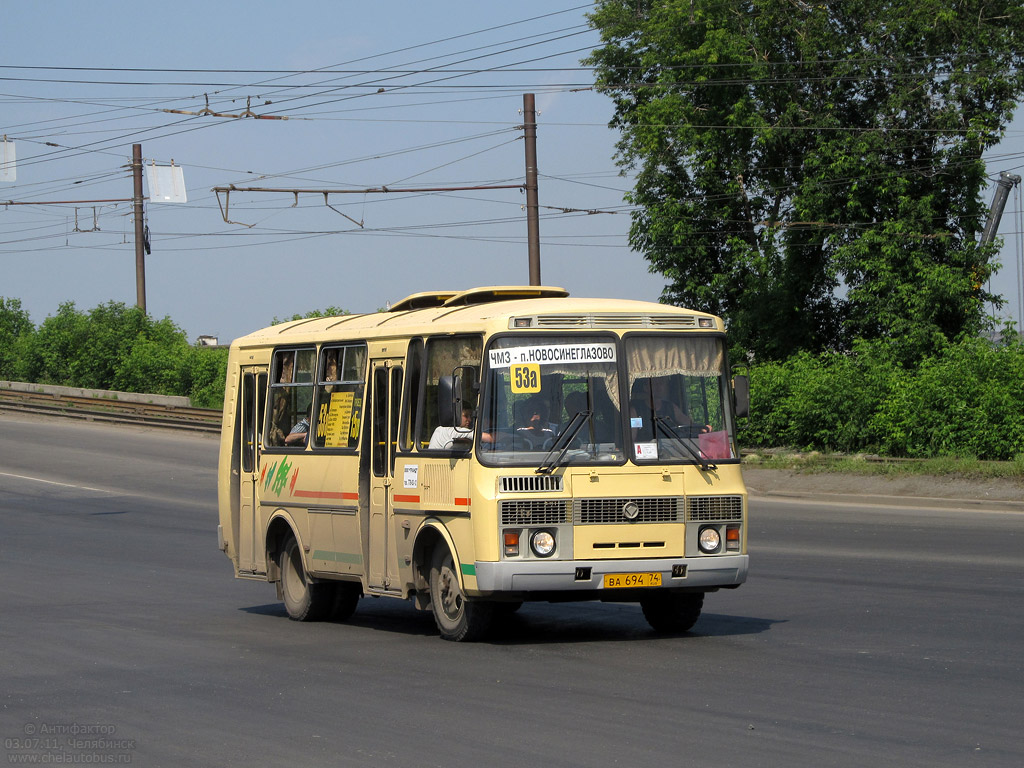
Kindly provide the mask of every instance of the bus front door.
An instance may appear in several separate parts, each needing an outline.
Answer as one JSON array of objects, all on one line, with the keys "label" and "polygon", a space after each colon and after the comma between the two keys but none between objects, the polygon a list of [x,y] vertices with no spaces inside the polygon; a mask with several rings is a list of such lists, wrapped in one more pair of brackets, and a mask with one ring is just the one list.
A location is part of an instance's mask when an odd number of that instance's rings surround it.
[{"label": "bus front door", "polygon": [[260,440],[268,375],[266,367],[244,367],[241,371],[241,383],[239,401],[238,437],[239,443],[239,539],[238,544],[239,570],[248,573],[265,573],[265,554],[257,524],[258,495],[256,490],[260,471]]},{"label": "bus front door", "polygon": [[368,588],[380,592],[395,591],[397,582],[397,547],[392,535],[396,486],[394,475],[403,375],[402,360],[393,358],[371,360],[371,448]]}]

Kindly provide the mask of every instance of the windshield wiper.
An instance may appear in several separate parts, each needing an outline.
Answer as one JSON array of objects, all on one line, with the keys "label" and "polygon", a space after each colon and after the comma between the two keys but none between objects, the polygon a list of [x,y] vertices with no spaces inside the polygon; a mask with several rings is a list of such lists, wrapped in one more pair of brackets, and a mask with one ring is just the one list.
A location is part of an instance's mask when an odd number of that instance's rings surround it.
[{"label": "windshield wiper", "polygon": [[[556,438],[554,443],[535,472],[539,474],[550,474],[560,463],[569,446],[578,433],[591,417],[594,411],[584,410],[576,413],[566,427]],[[558,452],[556,457],[552,459],[556,452]]]},{"label": "windshield wiper", "polygon": [[655,423],[667,437],[676,441],[681,444],[694,460],[700,463],[702,471],[717,470],[717,465],[710,463],[706,457],[702,455],[700,451],[693,448],[687,440],[681,436],[664,416],[655,416]]}]

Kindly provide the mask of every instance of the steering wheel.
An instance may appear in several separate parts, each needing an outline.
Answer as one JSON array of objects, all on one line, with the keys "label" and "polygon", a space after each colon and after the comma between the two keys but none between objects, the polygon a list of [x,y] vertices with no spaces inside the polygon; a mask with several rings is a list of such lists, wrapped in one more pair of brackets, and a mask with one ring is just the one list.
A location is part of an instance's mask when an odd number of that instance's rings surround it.
[{"label": "steering wheel", "polygon": [[517,432],[500,431],[495,434],[494,439],[493,446],[495,450],[515,451],[519,452],[526,451],[532,451],[534,448],[532,441],[527,437]]}]

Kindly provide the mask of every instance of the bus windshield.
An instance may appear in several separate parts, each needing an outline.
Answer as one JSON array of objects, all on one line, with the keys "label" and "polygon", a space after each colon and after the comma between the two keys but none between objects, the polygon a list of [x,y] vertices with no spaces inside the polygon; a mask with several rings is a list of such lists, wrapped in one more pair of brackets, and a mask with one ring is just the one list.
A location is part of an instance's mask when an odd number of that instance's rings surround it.
[{"label": "bus windshield", "polygon": [[565,447],[560,463],[622,463],[626,460],[621,414],[618,368],[619,349],[615,336],[507,336],[496,339],[489,349],[486,361],[488,366],[482,406],[480,452],[481,460],[488,464],[529,465],[538,466],[562,438],[558,451]]},{"label": "bus windshield", "polygon": [[722,338],[645,335],[636,334],[626,337],[624,344],[628,379],[630,439],[633,459],[638,463],[650,462],[695,461],[706,465],[710,460],[737,459],[729,405],[730,388],[725,369],[725,354]]},{"label": "bus windshield", "polygon": [[555,465],[615,463],[696,463],[706,466],[710,461],[736,459],[723,340],[716,337],[633,333],[621,341],[613,336],[506,336],[498,338],[488,349],[480,428],[479,456],[485,464],[533,466],[549,472]]}]

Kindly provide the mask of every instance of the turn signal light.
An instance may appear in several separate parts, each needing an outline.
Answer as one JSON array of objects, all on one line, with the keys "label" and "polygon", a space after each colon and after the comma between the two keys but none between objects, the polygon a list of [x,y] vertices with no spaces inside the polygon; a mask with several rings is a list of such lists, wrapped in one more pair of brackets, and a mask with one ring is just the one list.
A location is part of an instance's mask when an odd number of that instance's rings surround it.
[{"label": "turn signal light", "polygon": [[503,536],[504,542],[504,552],[505,556],[519,556],[519,545],[520,535],[519,531],[506,531]]},{"label": "turn signal light", "polygon": [[726,549],[729,551],[739,551],[740,547],[740,531],[739,526],[728,526],[726,532]]}]

